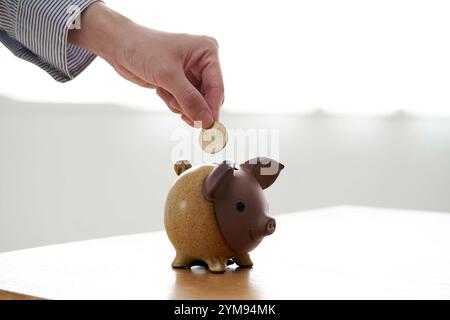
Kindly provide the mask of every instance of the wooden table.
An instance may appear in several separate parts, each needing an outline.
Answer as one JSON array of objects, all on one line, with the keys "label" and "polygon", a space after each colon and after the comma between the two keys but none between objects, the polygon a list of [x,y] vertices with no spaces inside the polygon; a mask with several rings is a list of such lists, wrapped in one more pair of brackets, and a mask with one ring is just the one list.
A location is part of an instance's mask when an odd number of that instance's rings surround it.
[{"label": "wooden table", "polygon": [[253,253],[254,269],[239,269],[231,268],[223,275],[211,274],[201,267],[197,267],[192,270],[171,270],[170,265],[174,251],[163,232],[125,236],[57,245],[11,252],[0,254],[0,298],[12,299],[38,297],[50,299],[398,299],[450,299],[450,214],[442,213],[409,211],[352,207],[331,208],[277,216],[277,232],[266,239]]}]

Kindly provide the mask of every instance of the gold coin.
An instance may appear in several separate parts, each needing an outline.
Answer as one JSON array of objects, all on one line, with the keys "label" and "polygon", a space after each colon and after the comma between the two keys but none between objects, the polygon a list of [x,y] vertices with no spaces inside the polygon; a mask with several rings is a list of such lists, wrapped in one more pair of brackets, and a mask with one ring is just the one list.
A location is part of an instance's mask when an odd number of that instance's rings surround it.
[{"label": "gold coin", "polygon": [[224,125],[219,122],[215,122],[211,128],[206,129],[202,129],[199,138],[201,147],[203,151],[211,154],[214,154],[223,150],[226,145],[228,141],[228,136],[227,131]]}]

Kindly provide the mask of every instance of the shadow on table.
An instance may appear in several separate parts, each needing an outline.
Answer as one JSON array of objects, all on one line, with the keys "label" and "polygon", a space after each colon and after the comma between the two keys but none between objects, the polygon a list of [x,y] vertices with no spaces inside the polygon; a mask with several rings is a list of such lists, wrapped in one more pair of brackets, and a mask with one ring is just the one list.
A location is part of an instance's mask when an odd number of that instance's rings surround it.
[{"label": "shadow on table", "polygon": [[251,279],[253,270],[246,268],[228,268],[224,274],[213,274],[203,267],[193,267],[190,269],[174,269],[175,277],[175,283],[170,293],[170,299],[181,299],[179,300],[189,299],[260,299],[259,291],[256,284]]}]

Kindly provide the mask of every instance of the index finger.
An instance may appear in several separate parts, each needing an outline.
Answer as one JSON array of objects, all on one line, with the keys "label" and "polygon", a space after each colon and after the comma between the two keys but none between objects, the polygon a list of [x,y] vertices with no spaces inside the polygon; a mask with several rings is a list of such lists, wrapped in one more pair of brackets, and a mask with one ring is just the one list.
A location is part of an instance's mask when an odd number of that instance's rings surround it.
[{"label": "index finger", "polygon": [[174,96],[178,103],[181,107],[186,115],[193,121],[202,121],[202,128],[207,128],[213,125],[214,119],[211,111],[205,99],[199,91],[193,85],[187,78],[183,72],[180,72],[176,78],[170,83],[170,87],[166,89]]},{"label": "index finger", "polygon": [[205,99],[208,104],[214,118],[214,120],[219,121],[219,116],[220,108],[224,101],[224,85],[223,78],[220,65],[218,58],[217,60],[209,63],[204,69],[202,73],[202,90],[204,94]]}]

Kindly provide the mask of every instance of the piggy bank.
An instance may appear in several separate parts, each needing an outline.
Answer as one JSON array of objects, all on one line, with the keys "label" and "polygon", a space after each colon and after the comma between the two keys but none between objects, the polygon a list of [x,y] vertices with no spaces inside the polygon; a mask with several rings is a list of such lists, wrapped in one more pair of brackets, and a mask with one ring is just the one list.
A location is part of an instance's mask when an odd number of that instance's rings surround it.
[{"label": "piggy bank", "polygon": [[178,176],[168,195],[165,206],[165,228],[168,236],[176,251],[176,256],[172,263],[172,268],[188,268],[194,265],[198,264],[207,266],[210,271],[216,273],[224,273],[228,264],[236,263],[239,267],[252,267],[253,264],[248,253],[260,244],[264,237],[270,235],[275,231],[276,225],[275,220],[268,216],[268,205],[262,190],[269,187],[277,178],[284,166],[275,160],[260,157],[248,161],[239,165],[232,161],[225,161],[219,164],[204,164],[192,167],[188,161],[179,161],[173,165]]}]

